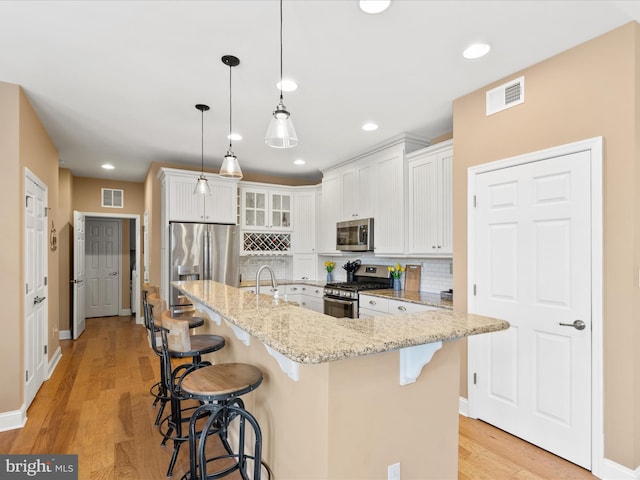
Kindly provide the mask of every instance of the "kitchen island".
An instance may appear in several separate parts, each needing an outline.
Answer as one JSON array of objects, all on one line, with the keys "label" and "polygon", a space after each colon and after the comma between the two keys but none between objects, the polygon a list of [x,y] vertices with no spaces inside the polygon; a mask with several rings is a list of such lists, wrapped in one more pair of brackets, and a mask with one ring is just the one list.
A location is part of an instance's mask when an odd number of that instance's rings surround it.
[{"label": "kitchen island", "polygon": [[509,324],[501,320],[443,310],[363,319],[338,319],[301,308],[265,295],[260,296],[212,281],[173,282],[210,320],[201,329],[227,338],[227,346],[209,357],[214,362],[245,362],[258,366],[264,373],[264,383],[245,399],[246,406],[258,418],[264,435],[264,458],[280,480],[323,479],[386,479],[388,466],[399,462],[403,479],[457,479],[458,431],[459,342],[454,340],[471,335],[507,329]]}]

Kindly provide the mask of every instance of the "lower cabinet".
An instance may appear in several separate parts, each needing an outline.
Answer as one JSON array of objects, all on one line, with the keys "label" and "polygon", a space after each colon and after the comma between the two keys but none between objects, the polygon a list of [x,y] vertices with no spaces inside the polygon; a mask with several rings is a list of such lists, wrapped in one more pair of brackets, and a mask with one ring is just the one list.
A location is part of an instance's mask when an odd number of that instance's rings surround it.
[{"label": "lower cabinet", "polygon": [[286,285],[286,300],[298,303],[302,307],[322,314],[324,309],[323,300],[323,288],[315,286],[302,284]]},{"label": "lower cabinet", "polygon": [[385,315],[422,312],[432,310],[436,310],[439,308],[404,301],[391,299],[362,294],[359,297],[359,317],[364,318]]}]

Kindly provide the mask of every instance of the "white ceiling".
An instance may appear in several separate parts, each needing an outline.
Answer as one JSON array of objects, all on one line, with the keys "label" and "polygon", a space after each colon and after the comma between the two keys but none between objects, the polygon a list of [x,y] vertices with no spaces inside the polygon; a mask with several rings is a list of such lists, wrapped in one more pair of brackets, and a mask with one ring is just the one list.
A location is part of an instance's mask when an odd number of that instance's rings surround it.
[{"label": "white ceiling", "polygon": [[[361,13],[355,0],[297,0],[284,2],[284,76],[297,80],[299,89],[284,95],[301,143],[293,149],[274,149],[264,144],[264,135],[279,94],[274,84],[279,80],[279,3],[275,0],[206,1],[0,1],[0,81],[22,85],[59,152],[61,166],[71,169],[75,176],[142,181],[151,161],[201,166],[201,115],[193,105],[206,102],[212,109],[205,114],[204,152],[206,168],[218,168],[228,146],[229,69],[219,59],[227,53],[239,57],[241,64],[233,70],[233,128],[244,137],[232,145],[244,171],[319,180],[322,169],[345,160],[405,131],[430,139],[452,130],[452,100],[640,17],[640,1],[457,1],[393,0],[390,8],[380,16]],[[480,39],[493,47],[487,58],[470,61],[462,58],[462,49]],[[371,120],[381,125],[376,132],[363,132],[360,125]],[[109,173],[99,166],[108,161],[117,167]],[[298,157],[307,161],[303,167],[292,165]]]}]

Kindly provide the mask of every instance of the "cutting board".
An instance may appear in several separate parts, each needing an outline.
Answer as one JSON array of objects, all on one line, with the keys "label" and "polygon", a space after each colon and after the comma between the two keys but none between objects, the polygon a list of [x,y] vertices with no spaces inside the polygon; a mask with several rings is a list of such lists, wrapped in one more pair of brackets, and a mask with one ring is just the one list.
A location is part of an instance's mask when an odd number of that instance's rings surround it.
[{"label": "cutting board", "polygon": [[420,291],[421,271],[421,265],[411,265],[407,264],[405,267],[405,285],[404,289],[407,291]]}]

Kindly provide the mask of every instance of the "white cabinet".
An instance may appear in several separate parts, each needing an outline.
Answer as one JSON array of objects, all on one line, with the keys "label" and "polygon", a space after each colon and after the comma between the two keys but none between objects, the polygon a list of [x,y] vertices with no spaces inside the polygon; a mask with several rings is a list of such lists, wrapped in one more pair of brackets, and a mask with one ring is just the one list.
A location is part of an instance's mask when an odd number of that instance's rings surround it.
[{"label": "white cabinet", "polygon": [[318,233],[319,249],[321,253],[336,253],[336,223],[340,220],[341,202],[341,179],[338,173],[333,172],[323,177],[322,186],[322,227]]},{"label": "white cabinet", "polygon": [[405,174],[404,145],[398,145],[383,151],[376,155],[376,178],[374,184],[376,195],[376,210],[374,228],[375,255],[401,255],[405,253],[405,209],[406,205],[405,188]]},{"label": "white cabinet", "polygon": [[293,211],[293,223],[294,227],[292,235],[292,250],[294,254],[304,254],[315,253],[316,243],[316,222],[315,218],[316,206],[316,188],[306,190],[298,189],[293,193],[294,210]]},{"label": "white cabinet", "polygon": [[301,307],[321,313],[323,313],[324,306],[323,303],[323,288],[304,284],[286,285],[286,300],[298,303]]},{"label": "white cabinet", "polygon": [[452,201],[452,171],[453,149],[452,142],[449,141],[411,153],[408,157],[408,238],[407,253],[412,254],[445,255],[449,256],[453,254]]},{"label": "white cabinet", "polygon": [[293,271],[293,280],[312,280],[316,279],[317,257],[315,254],[294,254],[292,267]]},{"label": "white cabinet", "polygon": [[198,195],[193,193],[198,178],[200,173],[196,172],[162,168],[161,173],[163,177],[163,198],[166,209],[166,218],[168,222],[174,221],[214,223],[236,224],[237,218],[237,180],[230,179],[211,174],[206,175],[212,195]]},{"label": "white cabinet", "polygon": [[340,220],[352,220],[360,218],[367,218],[373,216],[374,207],[373,194],[374,166],[368,158],[363,161],[357,162],[352,166],[346,167],[340,170],[341,190],[341,215]]},{"label": "white cabinet", "polygon": [[363,318],[376,316],[423,312],[433,310],[438,310],[438,307],[429,306],[405,301],[385,298],[363,294],[359,295],[359,317]]},{"label": "white cabinet", "polygon": [[245,230],[255,230],[292,231],[293,196],[291,191],[272,190],[265,188],[243,186],[241,189],[241,227]]}]

